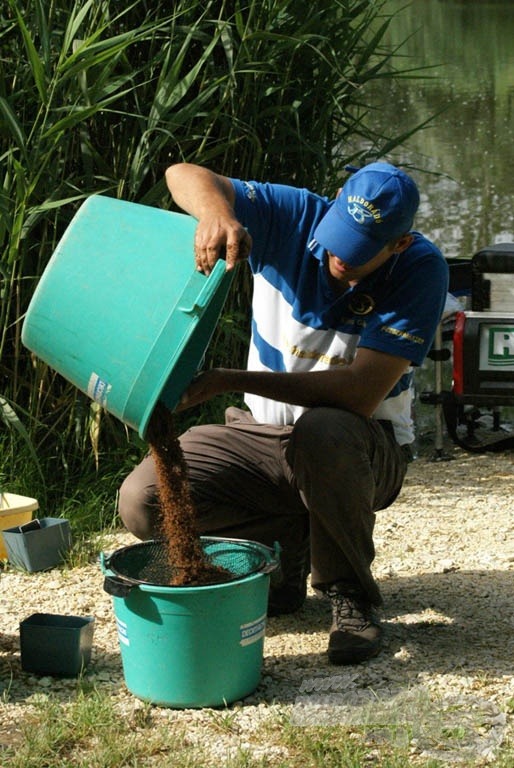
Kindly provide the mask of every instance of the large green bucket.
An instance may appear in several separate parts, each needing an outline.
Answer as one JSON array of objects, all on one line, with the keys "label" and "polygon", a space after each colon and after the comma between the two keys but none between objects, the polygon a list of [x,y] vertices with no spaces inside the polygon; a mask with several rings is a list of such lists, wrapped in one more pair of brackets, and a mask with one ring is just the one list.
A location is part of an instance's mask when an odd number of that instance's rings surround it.
[{"label": "large green bucket", "polygon": [[[139,698],[160,706],[179,708],[196,708],[228,704],[249,695],[258,685],[261,673],[270,575],[278,566],[278,552],[256,542],[202,538],[205,550],[214,563],[228,568],[235,555],[249,573],[245,576],[234,575],[233,580],[205,586],[178,587],[147,583],[130,577],[131,571],[141,575],[139,565],[158,542],[146,542],[119,550],[108,557],[101,555],[101,568],[106,577],[104,587],[112,595],[125,682],[129,691]],[[245,561],[252,566],[246,569]]]},{"label": "large green bucket", "polygon": [[193,254],[196,221],[189,216],[102,196],[92,196],[86,200],[70,223],[49,262],[33,296],[23,325],[22,340],[26,347],[107,410],[144,436],[152,411],[159,400],[172,411],[198,368],[215,328],[231,283],[232,271],[227,272],[223,261],[218,262],[209,277],[195,270]]}]

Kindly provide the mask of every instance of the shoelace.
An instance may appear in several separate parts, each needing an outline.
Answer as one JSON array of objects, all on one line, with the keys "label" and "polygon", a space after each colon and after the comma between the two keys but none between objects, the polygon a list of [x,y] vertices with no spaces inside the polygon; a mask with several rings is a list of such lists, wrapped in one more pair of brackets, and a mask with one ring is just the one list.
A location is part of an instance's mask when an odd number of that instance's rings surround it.
[{"label": "shoelace", "polygon": [[348,627],[354,630],[363,630],[371,621],[371,608],[363,601],[353,597],[339,593],[333,593],[329,595],[331,601],[333,620],[337,627],[341,629]]}]

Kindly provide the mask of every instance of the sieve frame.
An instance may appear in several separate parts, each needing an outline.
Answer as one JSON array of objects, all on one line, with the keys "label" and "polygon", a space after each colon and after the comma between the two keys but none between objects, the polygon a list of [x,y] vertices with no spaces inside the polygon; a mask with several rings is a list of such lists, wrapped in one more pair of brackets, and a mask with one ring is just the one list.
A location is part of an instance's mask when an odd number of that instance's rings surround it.
[{"label": "sieve frame", "polygon": [[116,597],[126,598],[131,590],[137,587],[141,589],[168,593],[182,591],[218,589],[252,578],[267,576],[274,578],[276,573],[280,573],[280,544],[275,542],[273,548],[253,540],[227,537],[201,536],[200,540],[204,548],[210,544],[235,544],[242,549],[251,548],[254,553],[256,549],[262,554],[259,564],[249,570],[244,574],[235,574],[231,577],[218,581],[209,582],[198,585],[174,585],[154,582],[136,578],[119,572],[113,562],[121,554],[131,550],[163,544],[163,539],[152,539],[124,547],[109,554],[101,552],[99,556],[100,566],[105,577],[104,582],[104,591]]}]

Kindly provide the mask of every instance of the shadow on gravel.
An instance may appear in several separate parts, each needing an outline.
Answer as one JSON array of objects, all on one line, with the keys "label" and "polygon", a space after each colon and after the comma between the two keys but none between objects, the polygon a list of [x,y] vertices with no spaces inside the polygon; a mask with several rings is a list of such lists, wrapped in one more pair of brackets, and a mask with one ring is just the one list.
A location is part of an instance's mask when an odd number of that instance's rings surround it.
[{"label": "shadow on gravel", "polygon": [[[384,646],[381,655],[367,663],[405,671],[406,678],[425,673],[458,674],[465,676],[511,676],[514,653],[514,571],[459,571],[448,573],[427,573],[409,577],[392,577],[380,583],[384,601],[381,613],[384,629]],[[268,621],[267,635],[270,639],[285,633],[301,636],[320,634],[319,649],[312,642],[313,652],[307,653],[298,652],[275,656],[268,665],[287,674],[288,665],[293,664],[295,671],[301,668],[302,674],[334,669],[327,661],[325,651],[328,630],[331,622],[330,607],[327,600],[309,596],[301,610],[292,616],[284,616]],[[364,665],[354,669],[364,669]]]},{"label": "shadow on gravel", "polygon": [[407,656],[422,671],[446,673],[462,666],[463,674],[511,675],[514,652],[514,571],[458,571],[447,573],[428,573],[406,578],[394,577],[381,583],[384,600],[383,618],[386,623],[387,634],[385,653],[394,654],[404,648]]}]

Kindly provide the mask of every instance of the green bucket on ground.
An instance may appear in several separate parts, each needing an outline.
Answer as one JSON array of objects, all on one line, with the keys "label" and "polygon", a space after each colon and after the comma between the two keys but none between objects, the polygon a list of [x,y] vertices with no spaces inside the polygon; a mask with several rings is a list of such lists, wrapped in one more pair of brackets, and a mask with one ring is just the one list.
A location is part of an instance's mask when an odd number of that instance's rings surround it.
[{"label": "green bucket on ground", "polygon": [[224,261],[219,261],[208,277],[194,269],[194,238],[196,220],[187,215],[102,196],[94,195],[86,200],[72,220],[51,258],[31,300],[23,326],[22,339],[24,345],[78,388],[144,437],[151,414],[159,400],[172,411],[199,367],[218,320],[231,283],[233,271],[226,272]]},{"label": "green bucket on ground", "polygon": [[[160,706],[176,708],[198,708],[224,705],[243,698],[253,692],[259,683],[261,674],[270,575],[279,565],[279,553],[255,542],[228,540],[231,552],[238,548],[253,556],[256,552],[262,560],[262,567],[245,577],[213,585],[180,587],[135,583],[128,579],[125,590],[117,591],[124,583],[110,567],[115,556],[131,549],[136,556],[138,548],[144,548],[147,543],[119,550],[108,558],[102,553],[100,560],[105,579],[105,590],[112,594],[125,682],[129,691],[139,698]],[[209,549],[225,551],[225,541],[209,539]],[[217,564],[223,565],[223,553],[217,559]]]}]

